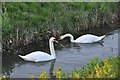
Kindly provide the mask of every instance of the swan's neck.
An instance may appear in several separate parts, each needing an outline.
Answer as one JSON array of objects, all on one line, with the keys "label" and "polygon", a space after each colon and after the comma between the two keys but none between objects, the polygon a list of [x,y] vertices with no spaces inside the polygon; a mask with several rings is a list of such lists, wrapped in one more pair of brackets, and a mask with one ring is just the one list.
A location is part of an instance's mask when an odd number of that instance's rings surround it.
[{"label": "swan's neck", "polygon": [[51,55],[52,56],[55,58],[56,58],[56,56],[54,48],[53,41],[49,40],[49,44]]},{"label": "swan's neck", "polygon": [[69,34],[66,34],[65,37],[70,37],[70,41],[73,42],[74,42],[74,38],[73,35]]}]

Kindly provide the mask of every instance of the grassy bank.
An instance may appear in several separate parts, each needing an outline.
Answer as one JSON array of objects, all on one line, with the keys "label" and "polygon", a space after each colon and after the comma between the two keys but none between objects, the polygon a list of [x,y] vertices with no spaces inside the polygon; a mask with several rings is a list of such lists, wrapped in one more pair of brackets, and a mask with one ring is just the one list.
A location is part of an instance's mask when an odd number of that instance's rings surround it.
[{"label": "grassy bank", "polygon": [[[52,76],[49,76],[46,72],[46,71],[41,72],[40,74],[41,75],[37,77],[40,78],[37,80],[41,80],[45,79],[43,80],[48,80],[48,78],[56,79],[61,80],[63,78],[77,79],[81,78],[85,79],[83,78],[118,78],[120,77],[119,74],[119,67],[120,63],[119,62],[120,58],[118,57],[111,57],[113,58],[106,59],[103,61],[99,61],[98,58],[95,58],[88,63],[85,67],[78,69],[75,68],[71,74],[67,74],[66,72],[63,72],[61,68],[57,68],[56,72],[54,72]],[[31,80],[34,80],[34,75],[31,75]],[[3,76],[3,80],[6,80],[5,76]]]},{"label": "grassy bank", "polygon": [[48,40],[50,36],[58,36],[62,34],[67,33],[77,34],[82,31],[92,29],[103,26],[115,24],[118,25],[119,17],[119,3],[116,2],[112,3],[111,2],[105,3],[106,2],[96,3],[95,2],[91,3],[92,2],[86,3],[82,2],[76,3],[68,3],[70,2],[62,3],[44,3],[36,2],[38,3],[22,2],[14,2],[16,3],[9,2],[5,2],[7,3],[2,3],[2,12],[3,10],[2,19],[2,24],[3,48],[3,52],[7,51],[8,52],[12,51],[13,50],[18,50],[19,47],[23,45],[26,45],[34,41],[43,40]]}]

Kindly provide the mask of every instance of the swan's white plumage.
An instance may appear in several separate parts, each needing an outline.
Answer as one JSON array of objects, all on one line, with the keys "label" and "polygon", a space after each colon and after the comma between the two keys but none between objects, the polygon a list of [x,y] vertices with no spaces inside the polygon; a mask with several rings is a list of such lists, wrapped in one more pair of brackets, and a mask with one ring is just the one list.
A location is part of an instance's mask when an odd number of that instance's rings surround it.
[{"label": "swan's white plumage", "polygon": [[71,41],[71,42],[78,43],[92,43],[97,42],[101,40],[105,37],[105,35],[103,36],[98,37],[98,36],[93,35],[89,34],[83,35],[79,37],[75,40],[74,39],[72,35],[70,34],[64,34],[66,35],[62,35],[60,38],[60,39],[64,39],[66,37],[70,37]]},{"label": "swan's white plumage", "polygon": [[33,52],[24,56],[19,55],[19,57],[20,57],[27,61],[39,62],[40,61],[46,61],[54,59],[55,58],[47,53],[39,51],[35,51],[37,52]]},{"label": "swan's white plumage", "polygon": [[86,43],[90,43],[97,42],[101,40],[103,40],[101,39],[105,37],[104,36],[100,36],[100,37],[93,35],[89,34],[85,34],[87,35],[84,35],[76,39],[75,42]]},{"label": "swan's white plumage", "polygon": [[55,38],[53,37],[51,37],[49,41],[50,48],[51,54],[50,56],[48,53],[47,53],[40,51],[36,51],[28,54],[24,56],[19,55],[19,57],[20,57],[25,60],[28,61],[38,62],[43,61],[48,61],[56,58],[55,52],[54,49],[53,42]]}]

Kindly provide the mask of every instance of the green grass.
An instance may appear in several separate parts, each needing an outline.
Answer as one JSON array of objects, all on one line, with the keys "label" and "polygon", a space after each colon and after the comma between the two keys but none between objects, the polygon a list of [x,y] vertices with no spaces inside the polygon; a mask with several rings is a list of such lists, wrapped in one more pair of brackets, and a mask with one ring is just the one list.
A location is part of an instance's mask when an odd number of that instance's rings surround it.
[{"label": "green grass", "polygon": [[[118,21],[119,17],[118,19],[119,12],[118,14],[119,8],[119,3],[111,2],[113,3],[109,2],[108,3],[102,2],[99,3],[95,2],[91,3],[91,2],[86,3],[82,2],[74,3],[68,3],[70,2],[65,3],[59,2],[61,3],[54,2],[56,3],[46,3],[26,2],[28,3],[22,2],[17,2],[13,3],[7,2],[3,4],[1,5],[3,5],[2,10],[3,10],[2,19],[2,27],[3,45],[3,49],[7,51],[4,47],[9,47],[14,49],[14,46],[21,44],[21,45],[25,44],[26,45],[32,41],[44,40],[50,39],[47,37],[54,36],[58,36],[62,34],[68,33],[77,34],[84,30],[92,29],[97,28],[103,26],[105,26],[105,24],[112,25],[110,24],[114,24]],[[15,45],[11,46],[11,45],[6,43],[7,41],[8,43],[11,39]],[[0,20],[1,22],[1,17]]]}]

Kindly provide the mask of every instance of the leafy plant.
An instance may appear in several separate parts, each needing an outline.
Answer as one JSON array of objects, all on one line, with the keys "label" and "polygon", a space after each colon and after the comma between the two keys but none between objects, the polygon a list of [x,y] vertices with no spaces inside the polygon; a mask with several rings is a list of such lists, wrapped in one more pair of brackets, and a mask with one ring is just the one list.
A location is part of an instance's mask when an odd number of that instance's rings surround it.
[{"label": "leafy plant", "polygon": [[[59,80],[61,80],[61,78],[70,78],[72,80],[73,79],[77,79],[84,78],[82,79],[89,78],[117,78],[118,76],[118,72],[117,74],[118,68],[118,63],[119,65],[118,61],[118,57],[114,57],[116,58],[110,58],[103,61],[101,61],[99,62],[98,58],[95,58],[88,63],[85,69],[84,67],[77,70],[76,71],[76,67],[74,70],[71,74],[71,75],[66,74],[68,73],[62,72],[62,69],[61,68],[57,68],[57,70],[54,75],[57,76],[55,78]],[[41,74],[44,75],[44,73]]]}]

